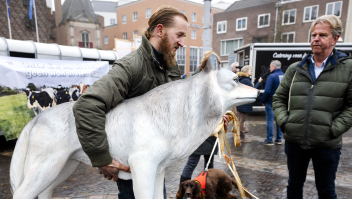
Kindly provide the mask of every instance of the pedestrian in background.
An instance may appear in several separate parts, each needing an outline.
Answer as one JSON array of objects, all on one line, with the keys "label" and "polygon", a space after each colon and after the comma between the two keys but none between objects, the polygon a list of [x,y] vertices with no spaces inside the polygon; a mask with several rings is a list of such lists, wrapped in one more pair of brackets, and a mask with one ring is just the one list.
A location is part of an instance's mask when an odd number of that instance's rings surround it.
[{"label": "pedestrian in background", "polygon": [[[270,70],[271,74],[268,77],[266,82],[265,89],[264,93],[261,99],[263,106],[265,106],[266,119],[267,125],[267,138],[263,143],[263,144],[268,145],[274,145],[273,139],[274,127],[274,114],[272,106],[272,97],[275,93],[284,75],[284,74],[281,69],[281,62],[277,60],[275,60],[270,63]],[[276,135],[275,144],[281,144],[282,142],[282,132],[278,124],[276,122]]]},{"label": "pedestrian in background", "polygon": [[[244,129],[245,131],[245,125],[244,123],[247,117],[248,113],[253,112],[253,105],[252,103],[250,104],[244,104],[246,105],[237,106],[237,110],[239,114],[240,132],[240,140],[243,142],[251,142],[251,140],[245,136]],[[253,85],[250,78],[252,74],[252,67],[248,65],[242,68],[240,72],[236,73],[239,78],[239,82],[248,86],[254,87],[254,88],[258,88],[260,86],[263,79],[260,77],[256,85],[254,86]]]},{"label": "pedestrian in background", "polygon": [[[236,73],[239,72],[239,63],[237,62],[235,62],[231,64],[231,66],[232,72]],[[234,113],[237,117],[238,115],[236,107],[233,107],[232,110],[233,114]],[[245,131],[247,131],[246,128]]]},{"label": "pedestrian in background", "polygon": [[287,189],[287,199],[298,199],[303,198],[303,188],[307,173],[307,169],[310,161],[312,159],[315,177],[315,181],[319,198],[337,198],[335,191],[335,179],[341,153],[342,143],[342,136],[352,125],[352,65],[351,54],[347,52],[336,50],[334,45],[337,43],[342,31],[342,27],[341,20],[334,15],[324,15],[313,21],[310,30],[312,52],[303,58],[302,62],[296,62],[289,67],[273,98],[273,107],[276,120],[284,132],[285,144],[285,150],[289,173],[289,177]]}]

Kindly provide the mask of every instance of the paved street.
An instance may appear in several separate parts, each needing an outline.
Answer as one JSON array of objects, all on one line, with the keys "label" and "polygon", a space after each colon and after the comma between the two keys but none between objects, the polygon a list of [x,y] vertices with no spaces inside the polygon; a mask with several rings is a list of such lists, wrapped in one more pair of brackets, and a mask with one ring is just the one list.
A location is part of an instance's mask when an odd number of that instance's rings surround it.
[{"label": "paved street", "polygon": [[[286,188],[288,176],[286,164],[286,157],[284,153],[284,145],[264,146],[260,142],[264,140],[266,136],[265,114],[255,114],[248,118],[247,126],[252,143],[244,143],[239,147],[233,147],[233,134],[227,134],[230,143],[233,156],[239,175],[244,186],[248,188],[250,192],[260,198],[286,198]],[[108,198],[110,199],[117,198],[118,191],[115,183],[104,179],[94,168],[81,164],[72,176],[55,189],[54,194],[54,198],[59,199],[80,198],[99,199]],[[336,187],[338,198],[352,198],[352,129],[344,135],[343,141],[344,143],[336,180]],[[9,183],[9,167],[13,148],[11,149],[0,151],[0,199],[11,199],[11,195]],[[178,188],[180,175],[187,160],[182,160],[166,169],[166,185],[168,198],[174,198]],[[312,164],[310,164],[306,183],[304,189],[304,198],[318,198],[314,180],[314,174]],[[232,175],[225,163],[221,162],[216,155],[215,164],[215,168],[222,169],[230,175]],[[193,175],[194,178],[203,170],[203,160],[201,160]],[[232,192],[239,197],[239,193],[237,190]]]}]

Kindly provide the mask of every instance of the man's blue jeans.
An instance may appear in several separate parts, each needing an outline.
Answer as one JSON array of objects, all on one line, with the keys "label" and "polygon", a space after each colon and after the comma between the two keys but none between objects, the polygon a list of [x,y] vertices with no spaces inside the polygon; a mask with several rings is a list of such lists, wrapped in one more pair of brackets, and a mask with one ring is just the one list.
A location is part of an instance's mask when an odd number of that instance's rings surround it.
[{"label": "man's blue jeans", "polygon": [[[132,180],[128,180],[118,179],[117,182],[118,189],[119,191],[118,198],[121,199],[135,199],[133,189],[133,184]],[[166,199],[166,194],[165,179],[164,182],[164,199]]]},{"label": "man's blue jeans", "polygon": [[285,151],[287,158],[287,162],[289,173],[289,177],[287,189],[287,199],[303,199],[303,188],[307,173],[307,169],[311,158],[312,160],[314,169],[315,181],[318,192],[319,199],[336,199],[337,197],[335,190],[335,184],[336,174],[338,166],[341,153],[341,149],[309,149],[307,150],[303,149],[299,146],[286,141],[285,144]]},{"label": "man's blue jeans", "polygon": [[[265,104],[266,119],[267,125],[267,140],[269,141],[273,141],[274,125],[274,114],[271,101]],[[282,132],[280,128],[276,122],[276,141],[281,141],[282,137]]]}]

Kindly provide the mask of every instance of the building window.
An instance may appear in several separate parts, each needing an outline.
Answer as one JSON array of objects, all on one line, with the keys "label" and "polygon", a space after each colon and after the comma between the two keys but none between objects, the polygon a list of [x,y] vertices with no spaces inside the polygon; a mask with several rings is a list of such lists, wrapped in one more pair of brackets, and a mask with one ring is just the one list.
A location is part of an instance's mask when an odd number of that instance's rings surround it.
[{"label": "building window", "polygon": [[217,22],[217,34],[226,33],[227,29],[227,21],[219,21],[221,22]]},{"label": "building window", "polygon": [[82,33],[82,47],[85,48],[90,48],[89,38],[89,34],[87,33]]},{"label": "building window", "polygon": [[302,21],[306,22],[310,22],[316,19],[318,15],[318,5],[314,5],[316,6],[309,6],[304,8],[304,20]]},{"label": "building window", "polygon": [[326,15],[334,15],[340,17],[341,17],[342,1],[336,1],[338,2],[327,3],[326,8]]},{"label": "building window", "polygon": [[110,19],[110,25],[114,25],[115,23],[115,19]]},{"label": "building window", "polygon": [[196,69],[198,65],[198,48],[192,48],[191,46],[190,51],[190,71],[191,73],[195,72]]},{"label": "building window", "polygon": [[180,10],[181,13],[185,14],[185,10]]},{"label": "building window", "polygon": [[245,18],[238,18],[236,21],[236,25],[237,23],[236,27],[236,31],[240,31],[248,29],[247,28],[247,17],[243,17]]},{"label": "building window", "polygon": [[126,40],[127,40],[127,32],[124,32],[123,35],[123,39]]},{"label": "building window", "polygon": [[203,52],[203,48],[199,48],[199,62],[198,62],[200,66],[201,62],[201,61],[204,55]]},{"label": "building window", "polygon": [[193,30],[191,32],[191,39],[196,39],[196,32],[197,31]]},{"label": "building window", "polygon": [[266,13],[268,14],[264,14],[258,15],[258,28],[269,27],[270,25],[270,13]]},{"label": "building window", "polygon": [[290,10],[285,10],[283,13],[283,20],[282,25],[287,25],[294,24],[296,19],[296,9],[292,9]]},{"label": "building window", "polygon": [[202,16],[202,23],[204,23],[204,13]]},{"label": "building window", "polygon": [[147,8],[149,9],[146,9],[146,18],[150,18],[151,16],[151,8]]},{"label": "building window", "polygon": [[186,47],[179,47],[177,51],[177,55],[176,56],[178,65],[180,69],[181,73],[181,75],[185,74],[185,68],[186,58],[185,60],[186,56],[185,57],[186,53]]},{"label": "building window", "polygon": [[294,43],[294,39],[295,33],[293,32],[289,33],[284,33],[283,32],[282,37],[281,39],[282,43]]},{"label": "building window", "polygon": [[127,22],[127,15],[123,15],[122,18],[122,24],[126,24]]},{"label": "building window", "polygon": [[234,53],[234,50],[242,46],[243,46],[243,39],[231,39],[233,40],[229,40],[221,41],[221,53],[220,51],[221,56],[226,56],[230,54]]},{"label": "building window", "polygon": [[197,14],[196,13],[192,13],[192,20],[193,22],[197,22]]},{"label": "building window", "polygon": [[81,21],[86,22],[89,20],[85,17],[83,17],[82,16]]},{"label": "building window", "polygon": [[138,30],[134,30],[133,32],[133,36],[138,36]]},{"label": "building window", "polygon": [[133,21],[137,21],[137,12],[133,12]]},{"label": "building window", "polygon": [[108,44],[108,36],[105,36],[104,39],[104,44]]}]

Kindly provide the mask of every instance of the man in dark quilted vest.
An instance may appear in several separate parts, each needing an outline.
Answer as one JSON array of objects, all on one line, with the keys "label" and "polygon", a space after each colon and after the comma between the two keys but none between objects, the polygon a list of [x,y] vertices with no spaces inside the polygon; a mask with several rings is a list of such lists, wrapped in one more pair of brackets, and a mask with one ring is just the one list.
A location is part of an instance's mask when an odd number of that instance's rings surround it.
[{"label": "man in dark quilted vest", "polygon": [[273,106],[275,118],[280,127],[284,133],[285,143],[285,152],[287,156],[287,161],[289,173],[289,177],[287,189],[287,199],[296,199],[303,198],[303,188],[309,163],[311,159],[313,163],[316,185],[318,192],[319,198],[337,198],[335,191],[335,179],[341,153],[342,141],[342,135],[352,126],[352,62],[350,53],[336,50],[335,46],[342,32],[342,27],[341,20],[337,17],[333,15],[324,15],[313,21],[310,29],[311,35],[311,44],[312,52],[301,61],[293,64],[288,68],[273,98]]}]

